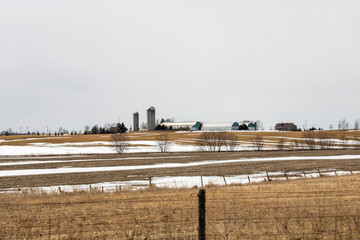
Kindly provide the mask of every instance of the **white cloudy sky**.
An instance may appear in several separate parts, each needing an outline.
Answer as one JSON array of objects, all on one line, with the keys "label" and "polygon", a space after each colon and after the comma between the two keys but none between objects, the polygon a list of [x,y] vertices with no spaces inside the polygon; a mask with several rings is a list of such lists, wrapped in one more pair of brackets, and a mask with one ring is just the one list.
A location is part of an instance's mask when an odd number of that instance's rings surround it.
[{"label": "white cloudy sky", "polygon": [[263,1],[222,0],[160,1],[113,1],[71,0],[58,1],[36,0],[0,0],[0,131],[10,127],[17,131],[28,126],[30,130],[46,131],[48,125],[52,131],[62,127],[71,130],[83,129],[85,125],[112,123],[120,120],[130,127],[133,112],[139,111],[141,121],[145,121],[146,108],[150,105],[156,106],[157,118],[173,117],[177,120],[198,120],[210,122],[250,120],[262,120],[267,128],[279,121],[295,122],[302,128],[306,119],[308,125],[326,128],[344,117],[351,122],[360,117],[359,107],[360,67],[360,1],[333,0]]}]

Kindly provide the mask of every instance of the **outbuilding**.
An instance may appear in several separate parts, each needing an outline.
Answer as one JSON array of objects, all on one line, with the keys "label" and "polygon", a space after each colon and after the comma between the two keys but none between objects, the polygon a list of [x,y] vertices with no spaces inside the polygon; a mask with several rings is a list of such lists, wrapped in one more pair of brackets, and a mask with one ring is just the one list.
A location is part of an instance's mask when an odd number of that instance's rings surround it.
[{"label": "outbuilding", "polygon": [[248,130],[251,131],[255,131],[256,129],[256,127],[254,123],[249,123],[248,126]]},{"label": "outbuilding", "polygon": [[234,130],[236,131],[240,129],[240,126],[238,122],[234,122],[232,125],[231,130],[235,131]]}]

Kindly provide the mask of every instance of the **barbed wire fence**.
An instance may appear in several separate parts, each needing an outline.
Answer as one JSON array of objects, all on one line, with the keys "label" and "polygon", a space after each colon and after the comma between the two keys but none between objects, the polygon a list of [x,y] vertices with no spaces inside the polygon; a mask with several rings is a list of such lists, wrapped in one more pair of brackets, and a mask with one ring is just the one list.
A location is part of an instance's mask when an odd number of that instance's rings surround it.
[{"label": "barbed wire fence", "polygon": [[[76,200],[76,196],[61,190],[60,195],[70,196],[64,201],[53,200],[45,202],[34,201],[27,204],[0,201],[0,239],[37,239],[190,239],[360,239],[360,188],[355,188],[350,192],[346,190],[340,190],[332,192],[320,189],[315,191],[286,190],[274,192],[261,188],[252,193],[243,191],[239,188],[200,188],[184,194],[178,189],[175,194],[167,194],[163,195],[161,190],[154,188],[154,194],[150,196],[144,191],[144,195],[138,194],[122,196],[122,190],[117,189],[119,198],[107,198],[106,191],[89,186],[89,199]],[[273,179],[271,175],[265,174],[264,179]],[[224,185],[227,177],[223,177]]]},{"label": "barbed wire fence", "polygon": [[175,175],[172,180],[170,176],[168,178],[171,180],[161,181],[162,177],[155,177],[149,176],[146,180],[130,181],[126,181],[115,183],[80,185],[75,185],[44,187],[29,187],[7,188],[0,189],[0,193],[9,192],[21,192],[25,194],[46,192],[53,193],[73,192],[86,191],[93,191],[105,193],[108,192],[118,192],[132,190],[148,189],[149,187],[170,188],[178,189],[185,188],[202,188],[211,185],[225,186],[233,184],[248,184],[262,182],[266,181],[300,179],[336,176],[358,174],[360,171],[350,169],[346,170],[340,170],[332,169],[322,170],[318,169],[318,170],[305,171],[279,172],[261,172],[249,175],[241,175],[235,176],[231,175],[217,176],[187,176],[193,180],[186,180],[180,179],[179,181]]}]

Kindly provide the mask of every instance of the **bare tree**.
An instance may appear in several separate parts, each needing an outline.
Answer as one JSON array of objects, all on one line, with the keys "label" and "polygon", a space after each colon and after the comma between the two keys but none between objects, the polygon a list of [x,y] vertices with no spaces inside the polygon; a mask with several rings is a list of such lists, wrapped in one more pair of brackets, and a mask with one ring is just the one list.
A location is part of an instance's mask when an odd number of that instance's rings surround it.
[{"label": "bare tree", "polygon": [[160,151],[160,152],[165,153],[163,152],[168,152],[168,151],[170,147],[170,138],[168,133],[162,133],[156,138],[156,142],[158,147]]},{"label": "bare tree", "polygon": [[124,152],[127,149],[128,145],[128,138],[126,134],[121,134],[121,133],[119,134],[115,134],[111,135],[113,146],[113,147],[118,154],[120,154]]},{"label": "bare tree", "polygon": [[226,139],[225,144],[227,151],[235,151],[239,144],[237,135],[235,134],[227,134],[227,138]]},{"label": "bare tree", "polygon": [[304,132],[303,133],[303,138],[305,138],[305,143],[309,149],[310,150],[315,150],[316,148],[316,135],[315,131],[306,131]]},{"label": "bare tree", "polygon": [[223,147],[227,147],[226,146],[228,135],[228,133],[224,132],[203,132],[200,136],[199,141],[198,139],[197,143],[202,151],[208,151],[212,152],[217,151],[221,151]]},{"label": "bare tree", "polygon": [[213,137],[213,133],[211,132],[203,132],[200,136],[197,142],[197,143],[202,151],[207,151],[214,152],[216,149],[216,145],[215,140]]},{"label": "bare tree", "polygon": [[358,130],[359,128],[360,120],[358,119],[356,119],[354,123],[354,130]]},{"label": "bare tree", "polygon": [[226,132],[214,132],[214,136],[216,141],[217,151],[221,151],[223,147],[226,147],[228,137],[228,133]]},{"label": "bare tree", "polygon": [[349,129],[349,123],[345,118],[341,120],[338,122],[338,129],[340,130],[344,130]]},{"label": "bare tree", "polygon": [[256,123],[254,124],[257,131],[258,130],[264,130],[263,124],[264,123],[258,120],[254,122]]},{"label": "bare tree", "polygon": [[334,144],[334,138],[333,134],[330,133],[326,131],[320,131],[315,135],[317,136],[320,148],[321,149],[329,149],[333,148]]},{"label": "bare tree", "polygon": [[84,133],[88,133],[90,130],[90,126],[88,125],[86,125],[84,131]]},{"label": "bare tree", "polygon": [[277,149],[280,150],[284,150],[285,146],[286,141],[285,143],[285,137],[282,136],[279,140],[279,142],[277,144]]},{"label": "bare tree", "polygon": [[254,150],[261,151],[264,146],[264,140],[262,136],[260,135],[255,135],[257,136],[253,136],[249,139],[251,140],[251,144]]},{"label": "bare tree", "polygon": [[140,126],[141,129],[147,129],[147,126],[145,122],[142,122]]}]

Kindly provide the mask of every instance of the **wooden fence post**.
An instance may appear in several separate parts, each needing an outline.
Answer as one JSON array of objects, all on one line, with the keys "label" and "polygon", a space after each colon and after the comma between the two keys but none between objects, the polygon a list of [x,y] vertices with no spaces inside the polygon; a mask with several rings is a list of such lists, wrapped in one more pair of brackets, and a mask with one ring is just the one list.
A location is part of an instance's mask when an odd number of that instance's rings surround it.
[{"label": "wooden fence post", "polygon": [[199,189],[198,198],[198,210],[199,218],[198,235],[198,239],[201,240],[205,240],[206,238],[205,232],[206,234],[205,227],[206,214],[205,203],[205,189]]},{"label": "wooden fence post", "polygon": [[248,179],[249,183],[251,183],[249,175],[248,174]]},{"label": "wooden fence post", "polygon": [[267,180],[270,181],[271,181],[267,171],[266,172]]},{"label": "wooden fence post", "polygon": [[152,182],[150,181],[152,180],[150,175],[149,178],[149,186],[151,187],[152,186]]},{"label": "wooden fence post", "polygon": [[288,177],[285,171],[284,174],[287,180],[288,180]]},{"label": "wooden fence post", "polygon": [[225,176],[223,176],[224,181],[226,186],[227,186],[227,182],[226,181]]},{"label": "wooden fence post", "polygon": [[322,177],[320,170],[318,170],[319,176]]}]

